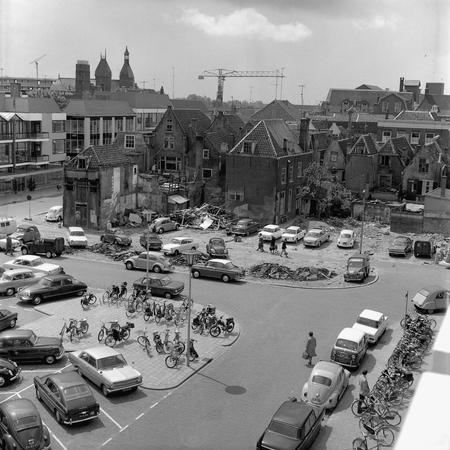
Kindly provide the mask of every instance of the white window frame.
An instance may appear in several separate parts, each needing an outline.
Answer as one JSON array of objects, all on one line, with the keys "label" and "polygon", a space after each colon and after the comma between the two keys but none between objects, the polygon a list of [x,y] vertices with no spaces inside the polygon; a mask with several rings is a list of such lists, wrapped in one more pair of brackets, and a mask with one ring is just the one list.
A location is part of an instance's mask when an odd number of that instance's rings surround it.
[{"label": "white window frame", "polygon": [[167,118],[166,125],[166,131],[168,132],[172,132],[173,130],[173,123],[172,118]]},{"label": "white window frame", "polygon": [[303,163],[302,161],[298,161],[297,166],[297,178],[301,178],[303,175]]},{"label": "white window frame", "polygon": [[426,134],[425,132],[425,143],[430,143],[432,142],[435,135],[431,132],[427,132]]},{"label": "white window frame", "polygon": [[284,168],[281,168],[281,173],[280,178],[281,184],[286,184],[287,176],[287,171],[286,167],[282,167]]},{"label": "white window frame", "polygon": [[387,142],[391,139],[392,135],[392,132],[389,130],[385,130],[383,131],[382,132],[382,141],[383,143]]},{"label": "white window frame", "polygon": [[334,150],[332,151],[330,151],[330,162],[337,162],[338,152]]},{"label": "white window frame", "polygon": [[210,150],[208,149],[203,149],[203,159],[208,160],[210,159]]},{"label": "white window frame", "polygon": [[418,132],[411,132],[411,136],[410,141],[411,144],[419,144],[420,138],[420,133]]},{"label": "white window frame", "polygon": [[422,190],[421,195],[424,195],[432,190],[433,190],[433,184],[434,184],[433,180],[422,180]]},{"label": "white window frame", "polygon": [[124,148],[127,149],[135,149],[135,135],[125,135],[124,144]]}]

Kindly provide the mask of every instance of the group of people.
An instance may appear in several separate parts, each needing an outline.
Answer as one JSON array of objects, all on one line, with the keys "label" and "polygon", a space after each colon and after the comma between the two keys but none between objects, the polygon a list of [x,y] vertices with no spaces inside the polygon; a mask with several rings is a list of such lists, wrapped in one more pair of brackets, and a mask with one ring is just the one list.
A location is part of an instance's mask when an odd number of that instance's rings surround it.
[{"label": "group of people", "polygon": [[[278,246],[277,246],[275,237],[272,236],[270,243],[269,249],[270,253],[275,254],[277,254],[278,250]],[[283,240],[282,243],[280,256],[283,257],[283,256],[288,257],[287,249],[287,245],[285,240]],[[259,237],[257,252],[258,251],[264,252],[264,240],[262,236]]]}]

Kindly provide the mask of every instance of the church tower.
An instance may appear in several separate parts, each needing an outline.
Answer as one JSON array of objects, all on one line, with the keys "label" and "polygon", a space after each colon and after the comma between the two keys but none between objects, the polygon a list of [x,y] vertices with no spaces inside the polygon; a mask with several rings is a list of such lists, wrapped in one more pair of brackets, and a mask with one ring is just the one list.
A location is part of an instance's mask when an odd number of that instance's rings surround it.
[{"label": "church tower", "polygon": [[100,90],[106,92],[111,92],[111,85],[112,73],[106,59],[106,50],[104,56],[100,55],[100,60],[96,69],[95,72],[96,87]]},{"label": "church tower", "polygon": [[129,54],[127,46],[124,55],[124,63],[120,72],[119,81],[119,86],[121,87],[130,88],[134,88],[135,86],[134,75],[132,70],[129,64]]}]

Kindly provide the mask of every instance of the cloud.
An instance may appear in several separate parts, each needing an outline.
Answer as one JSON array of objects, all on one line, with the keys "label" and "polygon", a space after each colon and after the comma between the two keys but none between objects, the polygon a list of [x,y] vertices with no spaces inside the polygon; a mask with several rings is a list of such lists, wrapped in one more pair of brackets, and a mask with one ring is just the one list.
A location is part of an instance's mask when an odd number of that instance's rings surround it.
[{"label": "cloud", "polygon": [[312,33],[303,23],[297,22],[282,24],[273,24],[263,15],[252,8],[247,8],[234,11],[228,15],[219,15],[216,17],[204,14],[195,9],[190,9],[186,10],[181,20],[184,23],[192,26],[211,36],[246,37],[258,39],[267,39],[279,42],[298,42],[308,37]]},{"label": "cloud", "polygon": [[374,17],[366,19],[353,20],[352,23],[354,27],[361,30],[368,29],[377,29],[388,28],[395,29],[399,21],[399,17],[395,15],[392,15],[389,17],[379,15],[375,15]]}]

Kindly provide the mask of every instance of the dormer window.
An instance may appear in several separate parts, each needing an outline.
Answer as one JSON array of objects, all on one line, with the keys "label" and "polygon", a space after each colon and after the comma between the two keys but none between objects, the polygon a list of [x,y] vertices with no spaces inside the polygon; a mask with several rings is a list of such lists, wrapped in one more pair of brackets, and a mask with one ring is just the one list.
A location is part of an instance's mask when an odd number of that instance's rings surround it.
[{"label": "dormer window", "polygon": [[439,112],[439,108],[438,105],[434,105],[432,106],[430,111],[433,113],[437,113]]},{"label": "dormer window", "polygon": [[171,132],[173,131],[173,123],[172,118],[167,118],[166,125],[166,131]]},{"label": "dormer window", "polygon": [[87,167],[87,158],[83,157],[79,157],[78,160],[78,169],[83,169],[84,171]]},{"label": "dormer window", "polygon": [[252,154],[254,153],[255,143],[252,141],[244,141],[242,149],[242,153],[248,154]]}]

